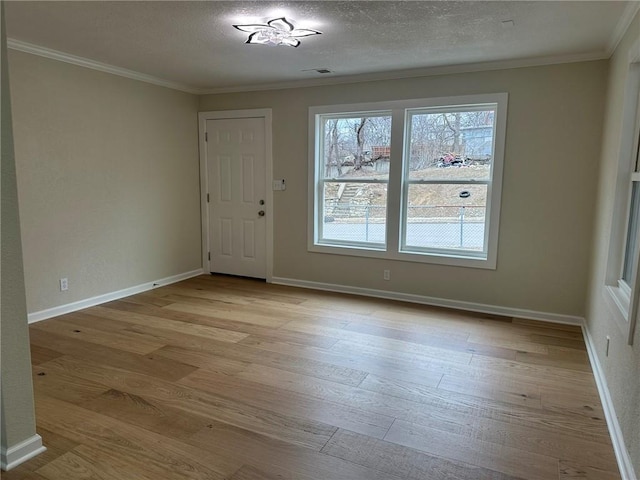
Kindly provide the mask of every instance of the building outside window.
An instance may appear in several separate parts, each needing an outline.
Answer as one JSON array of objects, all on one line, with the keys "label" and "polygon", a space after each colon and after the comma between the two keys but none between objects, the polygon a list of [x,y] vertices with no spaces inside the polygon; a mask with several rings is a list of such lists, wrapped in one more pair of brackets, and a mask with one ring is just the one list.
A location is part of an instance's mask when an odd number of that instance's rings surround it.
[{"label": "building outside window", "polygon": [[310,108],[310,201],[309,250],[329,253],[390,258],[412,261],[494,268],[496,262],[507,103],[507,94],[486,95],[366,104],[314,107]]}]

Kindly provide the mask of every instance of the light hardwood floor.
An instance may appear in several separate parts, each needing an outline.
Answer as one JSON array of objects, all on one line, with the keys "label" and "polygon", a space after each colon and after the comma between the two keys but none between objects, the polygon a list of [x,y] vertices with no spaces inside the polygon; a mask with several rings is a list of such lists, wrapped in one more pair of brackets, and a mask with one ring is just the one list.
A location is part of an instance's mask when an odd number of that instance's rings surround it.
[{"label": "light hardwood floor", "polygon": [[203,276],[30,326],[38,429],[49,451],[1,477],[6,480],[112,480],[165,480],[173,479],[286,480],[515,479],[620,479],[581,332],[577,328],[265,284],[257,281],[221,276]]}]

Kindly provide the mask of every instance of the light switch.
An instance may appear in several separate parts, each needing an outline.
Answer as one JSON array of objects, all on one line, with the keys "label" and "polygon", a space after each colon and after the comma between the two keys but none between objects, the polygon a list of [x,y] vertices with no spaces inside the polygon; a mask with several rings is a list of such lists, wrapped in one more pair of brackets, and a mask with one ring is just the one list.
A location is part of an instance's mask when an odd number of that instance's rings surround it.
[{"label": "light switch", "polygon": [[286,188],[285,179],[279,179],[273,181],[273,190],[276,191],[284,191]]}]

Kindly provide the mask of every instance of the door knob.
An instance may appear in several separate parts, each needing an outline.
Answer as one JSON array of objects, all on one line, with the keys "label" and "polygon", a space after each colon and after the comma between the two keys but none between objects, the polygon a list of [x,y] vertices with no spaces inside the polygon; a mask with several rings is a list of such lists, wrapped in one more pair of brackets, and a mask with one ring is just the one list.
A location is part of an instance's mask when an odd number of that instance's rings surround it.
[{"label": "door knob", "polygon": [[263,216],[265,215],[265,211],[264,210],[260,210],[258,213],[258,215],[262,217]]}]

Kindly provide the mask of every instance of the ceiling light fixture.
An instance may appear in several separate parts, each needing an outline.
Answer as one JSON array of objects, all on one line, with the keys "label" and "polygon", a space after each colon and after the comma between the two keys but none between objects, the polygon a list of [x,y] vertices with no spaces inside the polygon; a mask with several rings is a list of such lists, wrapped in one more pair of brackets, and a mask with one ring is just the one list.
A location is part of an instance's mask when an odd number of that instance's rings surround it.
[{"label": "ceiling light fixture", "polygon": [[244,32],[251,33],[245,43],[250,44],[275,45],[285,45],[293,47],[297,47],[301,44],[298,38],[308,36],[322,34],[318,31],[309,29],[298,29],[288,20],[284,17],[269,20],[266,24],[233,25],[234,28]]}]

